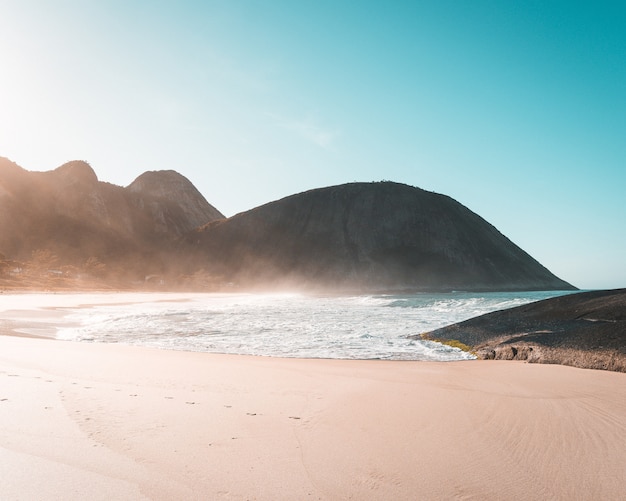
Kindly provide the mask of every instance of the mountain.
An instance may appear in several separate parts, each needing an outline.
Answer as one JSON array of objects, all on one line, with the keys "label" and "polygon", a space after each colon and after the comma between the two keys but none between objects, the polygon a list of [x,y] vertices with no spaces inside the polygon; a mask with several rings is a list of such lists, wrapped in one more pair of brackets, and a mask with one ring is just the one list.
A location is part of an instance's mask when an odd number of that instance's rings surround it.
[{"label": "mountain", "polygon": [[145,172],[126,188],[102,182],[87,162],[71,161],[49,172],[30,172],[0,157],[0,271],[21,270],[21,263],[40,274],[56,273],[73,266],[74,277],[86,269],[104,276],[104,269],[127,282],[155,276],[190,287],[216,288],[228,283],[241,288],[273,287],[339,291],[456,290],[527,290],[574,289],[571,285],[559,279],[476,214],[447,196],[396,183],[355,183],[312,190],[275,201],[227,219],[207,201],[187,178],[172,170]]},{"label": "mountain", "polygon": [[312,190],[284,198],[226,219],[210,222],[190,235],[187,241],[196,248],[198,262],[204,263],[210,272],[243,287],[268,286],[313,289],[376,290],[541,290],[574,289],[572,285],[558,278],[479,216],[449,197],[398,183],[382,182],[378,183],[354,183]]},{"label": "mountain", "polygon": [[128,186],[133,205],[142,209],[154,224],[153,230],[157,233],[166,233],[181,236],[198,227],[212,221],[225,218],[217,209],[210,205],[188,179],[173,170],[165,171],[150,171],[141,175]]},{"label": "mountain", "polygon": [[422,335],[421,338],[459,341],[474,350],[479,358],[524,360],[537,363],[555,363],[585,368],[602,369],[626,372],[626,289],[604,291],[593,291],[566,295],[487,314]]},{"label": "mountain", "polygon": [[88,259],[119,269],[122,275],[143,277],[145,273],[161,273],[172,261],[170,251],[177,239],[199,225],[225,217],[209,204],[188,179],[173,171],[146,172],[126,188],[99,181],[94,171],[85,161],[69,162],[52,171],[42,172],[27,171],[5,158],[0,158],[0,253],[13,260],[27,262],[32,261],[34,253],[48,257],[48,264],[82,266]]}]

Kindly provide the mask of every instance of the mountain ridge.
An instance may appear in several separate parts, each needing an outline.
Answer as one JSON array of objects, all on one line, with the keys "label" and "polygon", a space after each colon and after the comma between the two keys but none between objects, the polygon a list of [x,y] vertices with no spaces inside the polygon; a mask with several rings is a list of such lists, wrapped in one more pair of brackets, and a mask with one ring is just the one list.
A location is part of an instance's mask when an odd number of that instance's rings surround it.
[{"label": "mountain ridge", "polygon": [[226,218],[212,206],[187,178],[173,170],[143,172],[127,188],[100,181],[91,166],[85,161],[71,161],[49,172],[30,172],[5,158],[0,158],[0,253],[10,260],[30,262],[33,255],[57,257],[46,265],[81,267],[88,261],[102,264],[98,269],[117,270],[116,277],[134,283],[148,276],[159,276],[162,285],[205,289],[234,288],[242,289],[285,288],[318,291],[348,291],[537,290],[575,289],[554,275],[477,214],[450,197],[397,182],[353,183],[307,190]]},{"label": "mountain ridge", "polygon": [[[179,195],[179,202],[151,189],[143,190],[141,183],[123,187],[99,181],[95,172],[86,161],[70,161],[51,171],[28,171],[5,158],[0,158],[0,252],[14,260],[25,262],[31,262],[33,254],[45,250],[47,255],[55,256],[54,267],[67,266],[81,267],[88,259],[94,259],[118,271],[118,275],[127,280],[135,280],[149,273],[159,273],[168,268],[175,242],[184,234],[196,227],[199,220],[205,221],[225,217],[206,201],[189,180],[180,175],[153,173],[153,184],[162,184],[162,191],[172,181],[177,187],[170,192]],[[181,187],[186,185],[186,197],[180,197]]]}]

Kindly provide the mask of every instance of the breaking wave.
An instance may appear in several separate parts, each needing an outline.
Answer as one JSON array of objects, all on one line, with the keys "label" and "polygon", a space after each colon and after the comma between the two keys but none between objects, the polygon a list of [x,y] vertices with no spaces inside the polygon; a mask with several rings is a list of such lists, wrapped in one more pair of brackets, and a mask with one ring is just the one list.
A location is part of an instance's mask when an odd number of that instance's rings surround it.
[{"label": "breaking wave", "polygon": [[379,295],[340,297],[327,297],[286,294],[125,294],[116,297],[116,302],[98,300],[98,296],[91,297],[89,307],[66,308],[66,325],[57,328],[58,339],[90,342],[119,343],[180,350],[283,357],[447,361],[474,358],[471,354],[430,341],[412,340],[407,336],[426,332],[488,312],[503,309],[562,294],[556,292],[498,293],[457,293],[443,294]]}]

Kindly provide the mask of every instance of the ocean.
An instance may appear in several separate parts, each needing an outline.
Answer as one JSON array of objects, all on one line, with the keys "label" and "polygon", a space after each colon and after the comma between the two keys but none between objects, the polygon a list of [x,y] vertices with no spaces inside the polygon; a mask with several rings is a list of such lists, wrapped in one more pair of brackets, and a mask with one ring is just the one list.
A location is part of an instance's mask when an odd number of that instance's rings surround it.
[{"label": "ocean", "polygon": [[[567,293],[551,291],[544,292],[469,293],[463,292],[433,294],[326,296],[314,296],[298,294],[184,293],[48,294],[4,295],[0,298],[0,314],[5,318],[15,317],[24,320],[24,316],[17,314],[21,308],[39,308],[42,313],[29,320],[30,326],[21,330],[35,334],[39,330],[62,340],[137,345],[166,349],[279,357],[448,361],[474,358],[471,354],[432,341],[412,340],[407,336],[426,332],[488,312],[512,307]],[[45,311],[55,313],[54,317],[46,318]]]}]

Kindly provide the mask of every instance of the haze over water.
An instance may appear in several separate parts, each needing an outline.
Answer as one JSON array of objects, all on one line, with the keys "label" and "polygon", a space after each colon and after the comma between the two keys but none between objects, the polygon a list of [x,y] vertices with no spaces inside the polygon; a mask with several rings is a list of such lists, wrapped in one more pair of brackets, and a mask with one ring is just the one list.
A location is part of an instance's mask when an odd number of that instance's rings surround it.
[{"label": "haze over water", "polygon": [[[309,296],[297,294],[73,294],[4,296],[3,309],[15,310],[28,303],[29,307],[60,308],[64,316],[56,325],[54,335],[63,340],[128,344],[179,350],[284,357],[311,358],[411,360],[450,361],[474,358],[470,354],[435,342],[411,340],[407,336],[426,332],[488,312],[508,308],[562,294],[553,292],[470,293],[342,296]],[[32,326],[25,332],[38,333]]]}]

